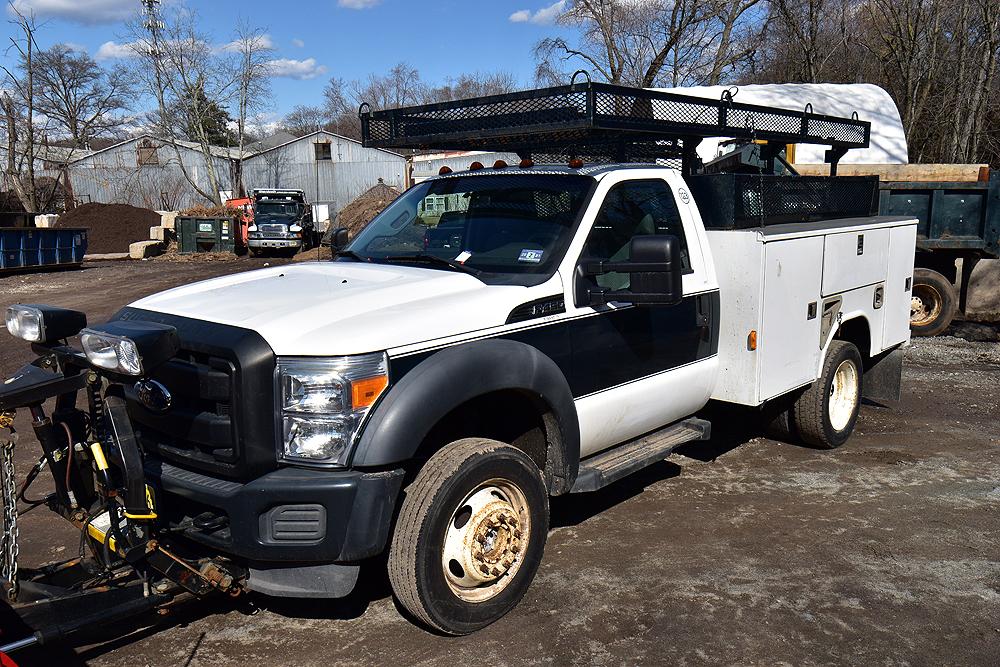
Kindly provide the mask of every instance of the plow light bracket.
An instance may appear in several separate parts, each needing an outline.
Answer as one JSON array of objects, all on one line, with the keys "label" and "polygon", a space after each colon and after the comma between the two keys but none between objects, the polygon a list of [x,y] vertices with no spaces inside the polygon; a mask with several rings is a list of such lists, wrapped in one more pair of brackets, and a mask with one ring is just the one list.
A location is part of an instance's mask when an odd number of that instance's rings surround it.
[{"label": "plow light bracket", "polygon": [[60,340],[74,336],[87,326],[86,315],[81,312],[58,307],[38,304],[17,304],[7,308],[5,316],[6,326],[11,335],[33,343],[43,343]]},{"label": "plow light bracket", "polygon": [[176,329],[172,326],[149,322],[135,321],[115,321],[85,329],[80,332],[81,343],[88,360],[93,366],[112,373],[133,377],[142,377],[177,354],[180,348]]}]

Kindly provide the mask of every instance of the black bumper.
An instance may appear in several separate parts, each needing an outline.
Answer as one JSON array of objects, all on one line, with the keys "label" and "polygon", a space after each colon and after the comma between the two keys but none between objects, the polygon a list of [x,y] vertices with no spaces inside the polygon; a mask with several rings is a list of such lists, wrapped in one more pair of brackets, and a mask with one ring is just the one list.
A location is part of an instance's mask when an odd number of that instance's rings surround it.
[{"label": "black bumper", "polygon": [[403,476],[403,470],[371,472],[291,468],[278,469],[247,483],[230,481],[179,468],[165,462],[147,459],[146,474],[155,491],[157,510],[168,526],[189,540],[245,561],[259,563],[324,563],[357,561],[381,553],[385,548]]}]

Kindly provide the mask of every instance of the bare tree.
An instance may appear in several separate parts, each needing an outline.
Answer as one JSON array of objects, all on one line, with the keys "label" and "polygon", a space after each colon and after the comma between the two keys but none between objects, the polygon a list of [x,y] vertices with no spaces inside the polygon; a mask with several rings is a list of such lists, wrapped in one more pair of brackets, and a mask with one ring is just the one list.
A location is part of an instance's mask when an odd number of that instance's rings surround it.
[{"label": "bare tree", "polygon": [[246,155],[247,123],[252,115],[261,111],[268,105],[270,98],[270,57],[274,51],[262,29],[254,28],[242,22],[237,29],[237,37],[227,48],[236,55],[237,107],[237,144],[238,156],[235,189],[240,194],[245,192],[242,176],[241,164]]},{"label": "bare tree", "polygon": [[11,1],[8,8],[14,18],[9,22],[15,26],[20,36],[11,36],[8,51],[14,52],[20,65],[19,71],[2,66],[5,77],[0,105],[3,109],[7,142],[5,172],[8,181],[26,211],[37,213],[40,209],[35,174],[36,140],[34,59],[37,49],[35,37],[38,28],[34,13],[22,13]]},{"label": "bare tree", "polygon": [[123,123],[122,114],[127,111],[134,97],[129,75],[121,66],[105,71],[85,53],[77,52],[62,43],[34,54],[32,67],[36,89],[36,111],[54,122],[55,130],[63,134],[71,141],[74,148],[85,148],[92,138],[117,132]]},{"label": "bare tree", "polygon": [[284,130],[296,136],[304,136],[318,130],[325,129],[330,125],[331,117],[327,110],[321,107],[302,105],[296,105],[283,119],[281,125]]}]

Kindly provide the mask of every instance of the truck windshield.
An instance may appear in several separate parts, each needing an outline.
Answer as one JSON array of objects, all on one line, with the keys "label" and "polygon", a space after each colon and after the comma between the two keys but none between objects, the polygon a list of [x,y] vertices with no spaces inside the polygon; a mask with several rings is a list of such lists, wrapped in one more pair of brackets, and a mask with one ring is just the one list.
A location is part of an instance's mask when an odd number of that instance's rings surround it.
[{"label": "truck windshield", "polygon": [[[429,255],[484,273],[515,274],[551,274],[570,242],[574,225],[594,181],[588,176],[543,174],[485,174],[453,177],[428,181],[413,187],[396,200],[361,231],[348,248],[355,256],[372,261],[399,261]],[[447,264],[442,262],[435,265],[447,269]]]},{"label": "truck windshield", "polygon": [[295,217],[298,213],[298,204],[281,202],[265,202],[257,202],[255,213],[260,216],[277,217]]}]

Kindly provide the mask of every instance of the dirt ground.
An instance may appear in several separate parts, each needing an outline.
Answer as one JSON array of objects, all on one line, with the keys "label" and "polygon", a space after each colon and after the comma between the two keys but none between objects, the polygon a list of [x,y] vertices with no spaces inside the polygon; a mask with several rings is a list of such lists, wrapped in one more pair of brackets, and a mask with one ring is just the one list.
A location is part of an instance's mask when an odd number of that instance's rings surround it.
[{"label": "dirt ground", "polygon": [[[1000,663],[1000,350],[997,326],[958,324],[944,337],[916,340],[908,350],[903,399],[897,403],[864,405],[855,437],[836,452],[818,451],[757,437],[739,411],[715,411],[715,436],[600,492],[554,499],[545,559],[526,598],[507,618],[469,638],[445,638],[423,631],[399,615],[378,562],[366,567],[358,593],[345,601],[258,601],[263,608],[255,614],[220,604],[197,604],[155,627],[79,649],[16,654],[20,665],[319,665],[590,664],[765,665],[795,664],[992,665]],[[263,265],[264,259],[210,264],[153,262],[94,265],[82,271],[0,278],[0,309],[13,302],[40,301],[84,309],[96,322],[140,295],[197,279]],[[42,508],[22,520],[22,560],[29,565],[66,556],[77,549],[76,534]],[[1,334],[0,369],[5,374],[27,359],[26,347]],[[17,466],[23,472],[34,453],[20,446]]]}]

